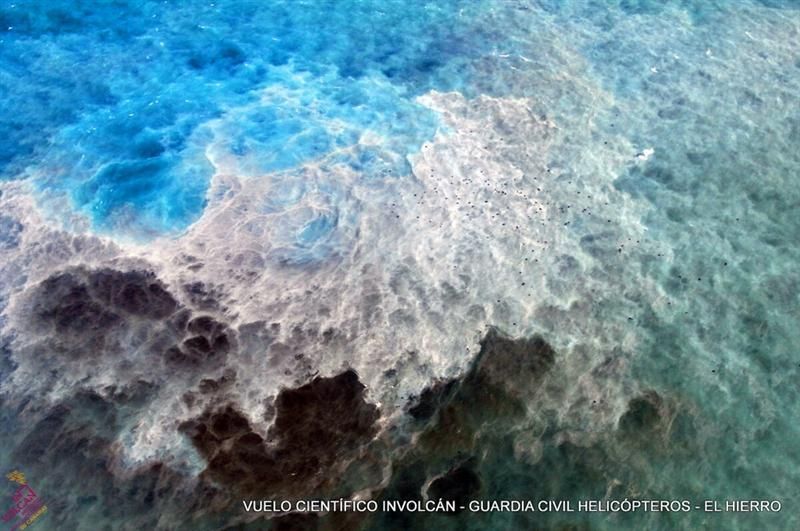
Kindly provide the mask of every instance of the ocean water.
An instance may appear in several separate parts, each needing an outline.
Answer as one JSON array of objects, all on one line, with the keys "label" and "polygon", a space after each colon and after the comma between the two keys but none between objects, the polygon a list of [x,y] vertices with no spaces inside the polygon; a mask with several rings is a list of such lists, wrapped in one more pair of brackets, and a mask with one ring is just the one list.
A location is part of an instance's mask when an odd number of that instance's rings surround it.
[{"label": "ocean water", "polygon": [[[12,2],[0,7],[0,378],[0,464],[24,471],[49,509],[34,525],[42,529],[755,529],[797,529],[800,498],[800,356],[800,216],[800,4],[787,1],[589,1],[501,0],[422,2],[343,0],[205,2]],[[422,499],[442,496],[463,499],[642,500],[780,500],[778,513],[575,512],[333,515],[276,515],[244,512],[241,499]]]}]

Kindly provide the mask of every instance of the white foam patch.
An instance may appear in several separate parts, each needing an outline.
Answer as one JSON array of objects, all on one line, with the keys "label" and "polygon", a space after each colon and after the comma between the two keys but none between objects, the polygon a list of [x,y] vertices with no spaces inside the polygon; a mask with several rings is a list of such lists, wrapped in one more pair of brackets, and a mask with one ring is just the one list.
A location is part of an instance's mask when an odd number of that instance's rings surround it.
[{"label": "white foam patch", "polygon": [[[245,327],[239,351],[229,355],[227,365],[238,373],[228,398],[241,404],[259,430],[266,432],[265,408],[281,387],[299,385],[312,374],[331,374],[352,366],[369,389],[369,399],[378,402],[389,418],[435,379],[461,375],[475,354],[489,324],[515,335],[543,333],[559,353],[557,368],[531,412],[556,410],[564,423],[580,431],[615,422],[626,400],[626,357],[636,343],[624,316],[603,314],[597,304],[611,291],[625,290],[634,298],[652,288],[621,272],[626,261],[616,256],[616,247],[644,239],[635,207],[608,185],[619,168],[632,162],[629,155],[608,150],[592,169],[601,173],[572,176],[550,164],[573,138],[550,119],[536,114],[531,100],[480,97],[470,101],[459,94],[431,92],[418,101],[441,114],[445,127],[412,158],[413,178],[366,179],[335,154],[293,170],[243,178],[228,172],[222,160],[209,192],[209,205],[201,219],[180,238],[159,240],[144,246],[114,243],[91,235],[76,236],[46,227],[27,195],[4,196],[26,225],[25,240],[8,264],[24,276],[4,284],[18,287],[8,311],[10,328],[18,330],[14,350],[19,367],[5,389],[38,394],[52,402],[78,386],[99,389],[143,379],[162,385],[155,402],[121,438],[132,461],[172,456],[192,461],[176,426],[207,406],[201,398],[189,407],[180,397],[197,384],[198,375],[164,374],[160,360],[140,359],[135,350],[122,353],[133,338],[119,337],[120,354],[96,364],[49,361],[58,377],[52,381],[38,376],[44,369],[26,345],[23,288],[33,286],[51,272],[72,264],[152,268],[186,304],[181,285],[199,281],[219,292],[222,319],[233,327]],[[336,217],[336,227],[308,245],[297,238],[321,214]],[[586,235],[597,239],[598,254],[587,253]],[[154,334],[145,324],[126,333]]]}]

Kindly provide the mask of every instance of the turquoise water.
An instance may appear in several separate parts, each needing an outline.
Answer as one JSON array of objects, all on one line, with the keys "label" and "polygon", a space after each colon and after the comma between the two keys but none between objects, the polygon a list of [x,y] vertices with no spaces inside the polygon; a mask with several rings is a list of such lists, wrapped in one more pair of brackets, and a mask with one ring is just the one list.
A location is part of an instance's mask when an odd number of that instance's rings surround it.
[{"label": "turquoise water", "polygon": [[[780,513],[508,513],[363,517],[345,521],[346,528],[397,529],[797,529],[800,498],[799,391],[800,250],[800,151],[800,6],[794,1],[414,1],[207,2],[14,2],[0,9],[0,217],[2,362],[3,466],[24,469],[52,507],[39,528],[216,528],[243,524],[240,490],[211,474],[215,503],[184,487],[214,468],[181,426],[224,404],[234,404],[259,436],[268,437],[279,391],[353,367],[383,417],[373,440],[347,439],[360,457],[343,457],[331,484],[293,491],[294,497],[421,497],[431,482],[456,466],[469,470],[470,496],[479,499],[580,499],[781,500]],[[529,378],[507,359],[484,375],[474,361],[490,326],[513,338],[540,336],[554,351],[552,364]],[[186,324],[193,315],[211,315],[219,325],[192,343],[205,353],[224,334],[224,354],[183,366],[163,353],[186,336],[199,333]],[[461,382],[424,421],[409,418],[409,406],[439,381]],[[164,288],[138,277],[97,277],[89,270],[151,271]],[[175,298],[161,314],[136,307],[165,301],[159,289]],[[52,279],[65,270],[77,281],[62,285]],[[257,499],[288,495],[264,489]],[[134,286],[120,293],[105,284]],[[513,356],[533,356],[528,345]]]},{"label": "turquoise water", "polygon": [[[367,127],[388,136],[405,152],[432,134],[432,120],[408,100],[431,86],[457,88],[465,81],[441,74],[440,68],[481,48],[481,37],[451,24],[457,13],[480,10],[480,3],[454,2],[405,8],[402,2],[389,3],[378,9],[362,2],[273,2],[267,7],[261,2],[193,2],[167,9],[159,3],[88,3],[76,8],[72,2],[30,2],[11,3],[3,9],[3,135],[8,138],[1,157],[4,179],[36,174],[42,186],[67,192],[76,208],[86,211],[95,226],[111,230],[170,231],[185,229],[203,211],[205,190],[213,170],[203,154],[212,134],[202,126],[217,117],[233,117],[239,108],[247,117],[219,131],[226,149],[240,156],[256,151],[253,171],[263,172],[290,167],[352,142]],[[274,100],[260,97],[265,87],[281,87]],[[333,121],[346,130],[330,130]],[[280,155],[268,155],[281,145]]]}]

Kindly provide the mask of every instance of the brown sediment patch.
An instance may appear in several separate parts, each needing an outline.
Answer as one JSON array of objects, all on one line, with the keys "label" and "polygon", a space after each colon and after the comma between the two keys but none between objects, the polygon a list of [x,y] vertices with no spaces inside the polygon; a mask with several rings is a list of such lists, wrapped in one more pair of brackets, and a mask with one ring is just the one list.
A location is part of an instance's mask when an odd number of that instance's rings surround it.
[{"label": "brown sediment patch", "polygon": [[195,446],[208,463],[204,475],[244,495],[298,495],[315,491],[331,480],[332,473],[356,456],[358,449],[373,439],[378,430],[379,408],[365,400],[365,388],[354,371],[349,370],[330,378],[318,377],[298,388],[281,390],[275,401],[275,420],[266,440],[254,431],[247,417],[232,405],[214,410],[207,410],[198,418],[183,424],[181,429],[187,433]]},{"label": "brown sediment patch", "polygon": [[[525,417],[527,404],[539,387],[542,379],[555,363],[555,351],[542,337],[512,338],[491,327],[481,342],[481,349],[468,370],[461,378],[437,383],[424,391],[409,405],[407,412],[416,422],[426,421],[414,445],[393,466],[391,481],[381,494],[382,499],[398,500],[445,499],[455,500],[459,506],[480,496],[484,482],[481,475],[482,448],[487,448],[512,432],[521,418]],[[433,522],[432,515],[401,513],[387,513],[372,516],[375,527],[407,528]]]}]

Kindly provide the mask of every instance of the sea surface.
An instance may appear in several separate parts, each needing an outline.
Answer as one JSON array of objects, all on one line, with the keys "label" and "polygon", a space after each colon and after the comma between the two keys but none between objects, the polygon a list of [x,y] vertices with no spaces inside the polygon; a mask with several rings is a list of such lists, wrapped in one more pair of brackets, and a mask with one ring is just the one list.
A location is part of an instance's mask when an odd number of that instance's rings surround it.
[{"label": "sea surface", "polygon": [[[0,14],[0,465],[23,472],[48,507],[35,529],[674,529],[800,529],[800,50],[800,3],[793,0],[439,0],[78,1],[4,1]],[[693,508],[709,500],[779,500],[781,512],[460,512],[456,514],[270,515],[243,512],[241,499],[353,498],[371,499],[580,500],[689,500]]]}]

